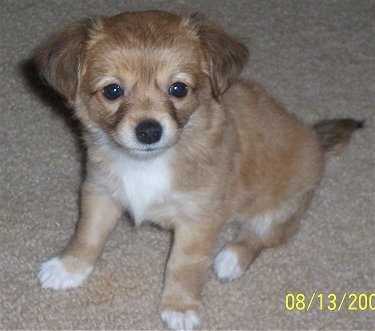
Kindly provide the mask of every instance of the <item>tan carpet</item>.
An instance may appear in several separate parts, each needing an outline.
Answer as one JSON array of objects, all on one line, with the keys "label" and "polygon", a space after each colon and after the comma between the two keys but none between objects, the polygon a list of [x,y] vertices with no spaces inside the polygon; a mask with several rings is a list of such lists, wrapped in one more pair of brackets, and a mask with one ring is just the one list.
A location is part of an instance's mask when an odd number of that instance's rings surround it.
[{"label": "tan carpet", "polygon": [[[51,33],[71,21],[94,13],[113,14],[123,10],[159,9],[178,10],[186,7],[203,12],[220,21],[238,35],[244,37],[252,53],[245,75],[264,84],[288,109],[311,123],[320,118],[353,116],[367,119],[367,128],[355,135],[349,147],[340,155],[330,157],[324,180],[297,236],[286,245],[263,252],[242,278],[231,283],[221,284],[210,274],[203,296],[205,308],[202,327],[206,329],[375,329],[375,296],[363,312],[365,295],[348,310],[351,300],[345,299],[340,311],[328,311],[328,293],[337,294],[339,304],[344,293],[375,293],[375,204],[374,131],[375,95],[375,2],[371,0],[252,1],[248,0],[154,1],[135,0],[131,1],[1,0],[0,8],[0,185],[0,329],[163,329],[157,311],[170,235],[149,226],[135,231],[126,220],[121,222],[109,240],[103,256],[89,280],[80,289],[64,292],[42,290],[38,285],[36,276],[39,263],[57,253],[66,244],[73,232],[78,213],[78,192],[81,179],[82,152],[76,136],[74,123],[67,119],[60,103],[48,93],[31,86],[30,73],[23,63],[34,48]],[[286,310],[285,299],[287,293],[306,295],[308,301],[315,292],[315,297],[309,310]],[[324,299],[322,308],[318,300],[320,292]]]}]

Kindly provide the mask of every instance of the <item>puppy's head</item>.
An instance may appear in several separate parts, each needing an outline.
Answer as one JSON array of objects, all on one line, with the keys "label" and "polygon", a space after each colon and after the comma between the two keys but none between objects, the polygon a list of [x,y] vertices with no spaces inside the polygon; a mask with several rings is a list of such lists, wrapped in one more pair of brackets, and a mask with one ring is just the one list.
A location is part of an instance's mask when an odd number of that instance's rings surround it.
[{"label": "puppy's head", "polygon": [[76,111],[77,115],[90,132],[103,137],[107,137],[129,152],[143,155],[155,151],[162,151],[174,144],[195,111],[214,99],[219,100],[240,73],[246,61],[248,53],[245,46],[199,14],[183,16],[157,11],[126,12],[113,17],[97,17],[84,20],[69,27],[54,37],[36,52],[35,60],[41,74],[53,88],[59,92]]}]

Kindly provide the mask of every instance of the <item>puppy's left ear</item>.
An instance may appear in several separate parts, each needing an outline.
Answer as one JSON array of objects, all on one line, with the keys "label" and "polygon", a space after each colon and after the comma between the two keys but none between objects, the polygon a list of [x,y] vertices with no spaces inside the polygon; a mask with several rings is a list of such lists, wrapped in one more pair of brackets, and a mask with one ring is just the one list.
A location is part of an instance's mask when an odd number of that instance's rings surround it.
[{"label": "puppy's left ear", "polygon": [[81,66],[85,53],[86,45],[93,31],[98,30],[101,23],[99,18],[89,18],[73,24],[54,36],[45,44],[36,51],[33,58],[41,77],[62,96],[66,99],[69,105],[73,105],[77,91]]},{"label": "puppy's left ear", "polygon": [[211,79],[214,96],[218,99],[227,90],[238,77],[247,61],[249,54],[248,50],[245,45],[227,33],[221,28],[214,23],[205,18],[205,16],[198,13],[194,13],[188,17],[189,24],[193,26],[197,33],[201,43],[202,48],[208,67],[208,73]]}]

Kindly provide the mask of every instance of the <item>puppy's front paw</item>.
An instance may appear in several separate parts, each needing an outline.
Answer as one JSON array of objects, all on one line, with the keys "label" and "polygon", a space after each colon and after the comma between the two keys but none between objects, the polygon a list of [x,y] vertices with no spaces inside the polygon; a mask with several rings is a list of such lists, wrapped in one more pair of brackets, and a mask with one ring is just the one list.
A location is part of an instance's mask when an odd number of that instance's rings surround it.
[{"label": "puppy's front paw", "polygon": [[196,326],[200,324],[200,318],[197,312],[190,310],[184,312],[180,312],[171,310],[163,310],[161,313],[161,317],[162,319],[170,329],[177,330],[192,330]]},{"label": "puppy's front paw", "polygon": [[242,275],[244,270],[239,265],[237,253],[232,249],[228,247],[221,250],[214,260],[214,269],[216,274],[219,279],[224,280],[232,280],[238,278]]},{"label": "puppy's front paw", "polygon": [[48,288],[58,290],[64,290],[76,287],[78,287],[91,272],[94,269],[91,267],[87,268],[83,274],[79,273],[72,273],[66,270],[60,258],[56,257],[41,264],[38,275],[39,282],[43,288]]}]

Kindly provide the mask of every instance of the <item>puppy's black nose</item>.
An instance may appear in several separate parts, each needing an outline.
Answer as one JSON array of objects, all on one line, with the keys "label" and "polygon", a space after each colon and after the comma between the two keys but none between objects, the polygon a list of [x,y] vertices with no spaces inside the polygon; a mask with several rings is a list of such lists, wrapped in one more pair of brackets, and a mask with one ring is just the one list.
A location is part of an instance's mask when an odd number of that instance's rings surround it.
[{"label": "puppy's black nose", "polygon": [[162,127],[160,123],[154,120],[145,120],[140,123],[139,123],[135,129],[135,133],[137,138],[140,143],[150,145],[155,143],[159,141],[162,135],[162,131],[163,131]]}]

